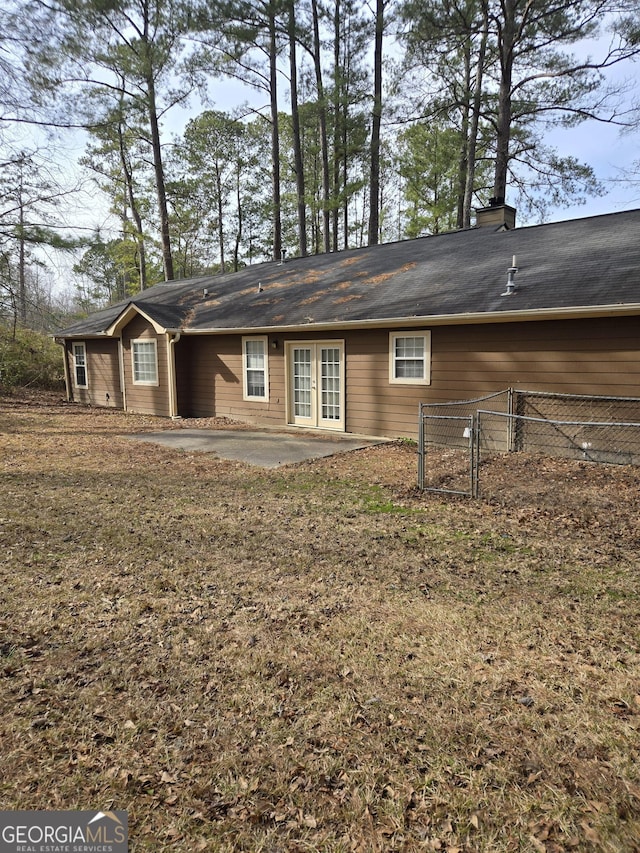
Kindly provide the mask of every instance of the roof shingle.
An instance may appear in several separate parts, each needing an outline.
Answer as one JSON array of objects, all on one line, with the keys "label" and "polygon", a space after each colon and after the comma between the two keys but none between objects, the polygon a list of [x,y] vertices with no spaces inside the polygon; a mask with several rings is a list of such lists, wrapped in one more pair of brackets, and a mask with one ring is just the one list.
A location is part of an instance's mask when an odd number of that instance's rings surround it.
[{"label": "roof shingle", "polygon": [[[250,266],[238,272],[156,285],[132,298],[88,317],[59,332],[60,338],[103,334],[131,303],[165,329],[199,332],[240,329],[261,329],[320,324],[337,326],[375,321],[470,315],[495,315],[553,309],[583,308],[640,303],[640,210],[502,231],[478,228],[359,249]],[[518,268],[514,295],[502,297],[514,255]]]}]

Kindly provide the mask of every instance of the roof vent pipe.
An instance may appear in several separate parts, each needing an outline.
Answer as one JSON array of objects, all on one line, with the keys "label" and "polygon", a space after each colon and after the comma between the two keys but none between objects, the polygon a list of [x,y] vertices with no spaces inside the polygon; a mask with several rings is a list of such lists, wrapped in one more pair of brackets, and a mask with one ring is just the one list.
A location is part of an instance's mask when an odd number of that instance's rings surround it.
[{"label": "roof vent pipe", "polygon": [[512,265],[507,271],[508,278],[506,287],[506,291],[501,294],[502,297],[513,295],[516,290],[515,275],[518,271],[518,268],[516,264],[517,259],[515,254],[512,259]]}]

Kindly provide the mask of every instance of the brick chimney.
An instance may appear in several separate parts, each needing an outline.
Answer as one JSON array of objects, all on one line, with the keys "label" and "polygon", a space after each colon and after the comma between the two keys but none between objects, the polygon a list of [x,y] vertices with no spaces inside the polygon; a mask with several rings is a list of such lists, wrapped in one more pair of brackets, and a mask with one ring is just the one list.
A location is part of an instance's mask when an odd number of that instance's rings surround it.
[{"label": "brick chimney", "polygon": [[476,209],[476,227],[491,227],[495,230],[503,229],[510,230],[515,228],[516,216],[516,209],[506,204],[504,197],[495,197],[490,199],[488,207]]}]

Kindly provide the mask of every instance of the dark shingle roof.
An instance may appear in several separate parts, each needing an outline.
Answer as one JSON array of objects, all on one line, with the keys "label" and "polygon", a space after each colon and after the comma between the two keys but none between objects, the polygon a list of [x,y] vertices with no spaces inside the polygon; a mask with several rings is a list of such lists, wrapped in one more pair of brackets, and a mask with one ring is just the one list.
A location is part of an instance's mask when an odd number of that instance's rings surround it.
[{"label": "dark shingle roof", "polygon": [[[640,303],[640,210],[504,231],[478,228],[366,248],[251,266],[238,272],[158,285],[123,303],[97,313],[59,333],[63,337],[102,334],[131,302],[165,329],[192,331],[270,328],[319,324],[326,325],[417,318],[494,315],[517,313]],[[517,266],[516,291],[511,297],[502,297],[514,254]]]}]

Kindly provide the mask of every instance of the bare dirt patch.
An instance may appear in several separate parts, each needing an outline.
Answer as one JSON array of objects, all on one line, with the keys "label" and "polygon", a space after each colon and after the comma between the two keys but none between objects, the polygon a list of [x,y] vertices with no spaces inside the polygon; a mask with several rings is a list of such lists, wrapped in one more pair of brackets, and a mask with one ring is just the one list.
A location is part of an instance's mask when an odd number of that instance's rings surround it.
[{"label": "bare dirt patch", "polygon": [[0,557],[0,707],[1,803],[10,809],[126,808],[133,851],[635,851],[640,849],[640,682],[638,568],[640,500],[638,470],[520,457],[498,460],[483,475],[483,499],[473,501],[418,493],[415,448],[400,444],[370,448],[274,471],[124,440],[122,434],[170,426],[159,419],[65,405],[55,398],[0,399],[1,550]]}]

